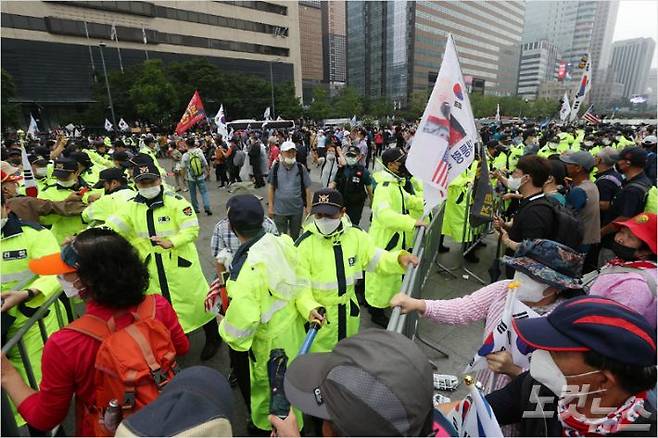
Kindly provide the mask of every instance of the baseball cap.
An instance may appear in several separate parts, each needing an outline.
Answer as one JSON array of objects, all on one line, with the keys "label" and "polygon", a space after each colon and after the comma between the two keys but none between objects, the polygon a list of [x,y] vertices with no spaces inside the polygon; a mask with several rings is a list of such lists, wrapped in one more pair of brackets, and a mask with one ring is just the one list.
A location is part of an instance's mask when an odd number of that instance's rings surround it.
[{"label": "baseball cap", "polygon": [[94,186],[94,188],[99,189],[104,187],[104,182],[109,181],[115,180],[124,181],[126,180],[126,176],[123,169],[117,168],[109,168],[102,170],[99,174],[99,180]]},{"label": "baseball cap", "polygon": [[194,366],[181,370],[164,388],[155,400],[122,421],[116,431],[115,436],[123,437],[134,436],[215,436],[228,437],[232,436],[231,420],[233,416],[233,394],[226,378],[216,370],[203,366]]},{"label": "baseball cap", "polygon": [[264,220],[264,210],[258,198],[252,194],[240,194],[230,198],[227,203],[227,216],[232,227],[241,230],[252,230],[261,228]]},{"label": "baseball cap", "polygon": [[654,366],[656,362],[656,333],[646,319],[635,311],[613,300],[593,295],[569,299],[557,306],[551,313],[544,317],[520,319],[513,319],[512,323],[515,331],[524,342],[534,348],[549,351],[572,351],[579,352],[592,351],[625,364],[641,366]]},{"label": "baseball cap", "polygon": [[137,182],[142,180],[146,180],[160,178],[160,171],[152,160],[138,160],[135,164],[132,169],[132,173],[134,181]]},{"label": "baseball cap", "polygon": [[426,356],[413,341],[398,333],[376,329],[368,329],[354,336],[342,339],[330,353],[314,353],[298,356],[291,364],[286,373],[284,384],[285,394],[291,404],[307,414],[331,421],[345,436],[426,436],[431,429],[433,384],[432,370]]},{"label": "baseball cap", "polygon": [[313,194],[311,214],[319,213],[333,216],[334,215],[341,211],[344,205],[343,197],[341,193],[333,189],[325,188],[317,191]]},{"label": "baseball cap", "polygon": [[394,147],[396,148],[390,148],[386,150],[382,153],[382,161],[385,166],[392,162],[400,161],[404,156],[405,158],[405,154],[400,148]]},{"label": "baseball cap", "polygon": [[14,182],[22,180],[22,176],[12,174],[8,174],[3,171],[0,172],[1,178],[1,182]]},{"label": "baseball cap", "polygon": [[642,144],[647,146],[651,145],[655,145],[657,142],[658,141],[656,136],[654,135],[650,135],[648,136],[647,136],[643,139]]},{"label": "baseball cap", "polygon": [[296,147],[295,143],[289,140],[284,142],[283,142],[280,147],[280,151],[283,152],[293,149],[297,150],[296,149]]},{"label": "baseball cap", "polygon": [[8,175],[15,175],[19,170],[17,167],[13,166],[9,163],[6,161],[2,161],[1,164],[1,171],[7,174]]},{"label": "baseball cap", "polygon": [[[113,145],[115,147],[113,148],[122,147],[126,147],[125,143],[121,140],[119,139],[115,141]],[[97,147],[101,146],[101,144],[96,144],[96,148]]]},{"label": "baseball cap", "polygon": [[656,214],[652,213],[642,213],[632,218],[624,221],[615,221],[614,224],[621,227],[627,227],[633,235],[648,245],[653,254],[657,254],[657,229],[658,223]]},{"label": "baseball cap", "polygon": [[536,239],[532,240],[523,240],[513,257],[505,256],[501,259],[503,263],[530,276],[540,282],[560,288],[580,289],[582,286],[580,280],[584,262],[584,255],[565,245],[547,239]]},{"label": "baseball cap", "polygon": [[71,242],[62,247],[61,252],[51,254],[38,258],[30,260],[28,265],[30,270],[34,273],[40,275],[57,275],[75,272],[79,266],[79,256],[77,251]]},{"label": "baseball cap", "polygon": [[563,154],[559,157],[561,161],[567,164],[577,165],[582,167],[585,171],[589,172],[595,165],[595,160],[593,156],[587,151],[577,151]]},{"label": "baseball cap", "polygon": [[57,177],[66,178],[72,173],[78,171],[78,164],[76,160],[71,158],[58,158],[54,163],[53,176]]},{"label": "baseball cap", "polygon": [[606,146],[598,152],[596,156],[601,159],[603,163],[610,165],[614,164],[618,159],[619,155],[618,151],[614,148],[610,146]]},{"label": "baseball cap", "polygon": [[346,155],[348,156],[352,156],[356,157],[357,156],[361,153],[359,148],[355,146],[350,146],[347,150]]},{"label": "baseball cap", "polygon": [[146,144],[154,143],[155,142],[155,138],[151,135],[149,134],[144,137],[143,142]]},{"label": "baseball cap", "polygon": [[626,160],[630,162],[632,166],[644,168],[646,166],[647,156],[647,152],[643,148],[635,146],[631,146],[633,147],[628,147],[622,150],[619,155],[619,160]]}]

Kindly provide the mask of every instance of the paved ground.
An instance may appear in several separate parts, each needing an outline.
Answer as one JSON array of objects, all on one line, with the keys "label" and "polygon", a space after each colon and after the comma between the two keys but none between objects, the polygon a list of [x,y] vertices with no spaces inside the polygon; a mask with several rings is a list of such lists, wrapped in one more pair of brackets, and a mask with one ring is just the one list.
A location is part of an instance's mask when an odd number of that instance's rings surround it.
[{"label": "paved ground", "polygon": [[[483,323],[473,324],[469,326],[459,326],[437,325],[423,320],[419,325],[419,334],[425,339],[436,345],[449,355],[448,358],[419,342],[421,347],[439,368],[439,372],[459,375],[482,340]],[[211,279],[214,273],[213,260],[210,254],[210,239],[215,223],[225,216],[225,203],[231,195],[226,189],[218,189],[216,181],[210,181],[209,186],[210,201],[214,215],[209,217],[202,213],[199,217],[201,231],[197,245],[206,278]],[[424,285],[423,296],[432,299],[447,299],[465,295],[481,286],[472,276],[465,277],[466,273],[459,268],[454,271],[456,278],[445,273],[438,273],[438,265],[429,275]],[[204,341],[203,331],[197,331],[191,336],[192,348],[189,354],[181,360],[183,366],[201,364],[215,368],[226,375],[229,370],[227,347],[223,345],[216,357],[207,362],[202,363],[198,358]],[[489,279],[486,272],[495,249],[495,241],[489,236],[487,247],[479,250],[478,254],[482,260],[478,265],[467,264],[466,267],[485,279]],[[237,435],[245,435],[246,411],[238,390],[234,391],[236,403],[236,417],[233,432]],[[447,240],[446,244],[453,249],[448,253],[439,255],[437,262],[449,267],[459,267],[462,259],[458,252],[458,245]],[[319,175],[317,169],[312,168],[311,175],[314,182],[313,189],[319,188]],[[373,326],[366,311],[362,311],[362,327],[369,327]],[[255,189],[249,184],[250,192],[264,197],[266,203],[266,189]],[[370,213],[366,208],[363,215],[362,226],[367,229],[366,223]],[[454,394],[443,394],[455,398],[463,394],[463,388]],[[188,200],[190,194],[184,193]]]}]

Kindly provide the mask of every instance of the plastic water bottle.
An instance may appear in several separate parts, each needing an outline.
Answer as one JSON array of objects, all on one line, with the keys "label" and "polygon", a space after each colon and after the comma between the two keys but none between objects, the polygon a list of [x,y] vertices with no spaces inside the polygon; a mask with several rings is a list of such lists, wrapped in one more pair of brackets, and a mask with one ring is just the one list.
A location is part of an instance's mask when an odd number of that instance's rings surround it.
[{"label": "plastic water bottle", "polygon": [[122,411],[117,400],[113,398],[109,403],[103,415],[103,420],[104,426],[110,433],[114,434],[118,426],[122,419]]}]

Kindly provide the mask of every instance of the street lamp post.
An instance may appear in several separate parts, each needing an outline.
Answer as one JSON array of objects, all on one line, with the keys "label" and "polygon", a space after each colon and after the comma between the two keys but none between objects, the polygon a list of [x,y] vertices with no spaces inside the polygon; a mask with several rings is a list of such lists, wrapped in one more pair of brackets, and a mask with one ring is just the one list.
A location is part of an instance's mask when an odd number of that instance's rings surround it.
[{"label": "street lamp post", "polygon": [[105,61],[104,59],[103,48],[107,45],[104,43],[99,43],[100,54],[102,63],[102,65],[105,81],[111,113],[113,126],[114,130],[117,127],[116,120],[110,88],[109,82],[107,74]]},{"label": "street lamp post", "polygon": [[275,120],[275,104],[274,91],[273,74],[272,65],[272,61],[270,61],[269,64],[270,73],[271,93],[271,118]]}]

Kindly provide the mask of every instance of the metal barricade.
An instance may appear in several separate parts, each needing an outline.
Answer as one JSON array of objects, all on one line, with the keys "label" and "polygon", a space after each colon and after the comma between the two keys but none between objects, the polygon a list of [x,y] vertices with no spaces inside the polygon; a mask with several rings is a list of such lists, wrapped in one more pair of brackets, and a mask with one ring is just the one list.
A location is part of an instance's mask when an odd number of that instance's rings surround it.
[{"label": "metal barricade", "polygon": [[[63,327],[65,324],[61,306],[57,304],[61,291],[50,296],[10,339],[3,345],[1,350],[3,354],[6,354],[15,347],[17,348],[27,377],[28,383],[33,389],[38,390],[38,383],[35,377],[31,361],[23,340],[23,337],[33,326],[38,325],[44,346],[48,336],[43,318],[54,308],[59,328]],[[15,436],[14,432],[18,430],[18,428],[11,409],[8,409],[9,405],[7,394],[2,389],[2,430],[0,430],[0,435],[5,436]]]},{"label": "metal barricade", "polygon": [[[419,259],[419,263],[417,267],[410,266],[405,273],[400,292],[415,298],[420,298],[423,286],[432,268],[435,259],[438,253],[445,204],[442,204],[434,214],[428,228],[418,228],[415,234],[412,254],[416,255]],[[425,343],[425,341],[419,338],[417,332],[418,316],[416,312],[406,315],[401,314],[399,308],[394,308],[391,315],[387,330],[398,332],[412,339],[416,338]],[[435,346],[429,345],[433,348],[439,350]]]}]

